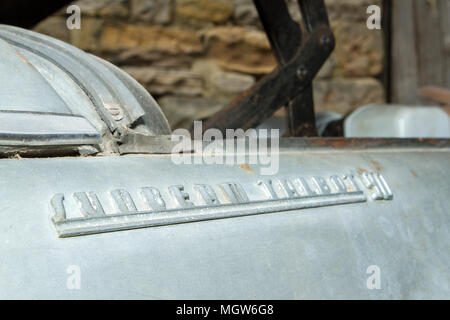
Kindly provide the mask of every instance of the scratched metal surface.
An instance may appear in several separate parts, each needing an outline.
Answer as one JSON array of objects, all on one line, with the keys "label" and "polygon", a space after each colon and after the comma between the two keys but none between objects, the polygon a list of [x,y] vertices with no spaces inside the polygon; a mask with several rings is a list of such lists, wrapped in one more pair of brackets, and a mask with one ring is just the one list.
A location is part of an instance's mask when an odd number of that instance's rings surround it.
[{"label": "scratched metal surface", "polygon": [[[71,196],[75,192],[96,191],[107,211],[111,208],[106,193],[120,187],[129,190],[138,207],[143,205],[137,196],[138,187],[155,186],[168,198],[168,186],[182,184],[196,202],[193,183],[208,183],[214,187],[219,183],[235,181],[245,186],[250,199],[263,197],[254,184],[262,178],[258,174],[258,166],[174,165],[168,156],[141,156],[0,160],[1,179],[0,184],[0,298],[91,299],[129,298],[194,299],[199,298],[248,299],[354,298],[371,299],[450,298],[450,206],[449,171],[450,149],[391,148],[330,150],[309,148],[303,151],[283,152],[277,177],[324,176],[370,171],[382,173],[391,187],[395,198],[389,201],[374,201],[242,217],[66,238],[59,238],[51,221],[50,199],[55,193],[67,194],[67,207],[75,210],[75,203]],[[381,290],[370,290],[366,288],[367,267],[377,264],[381,270]],[[81,290],[70,290],[65,286],[69,275],[66,271],[71,264],[81,267]]]}]

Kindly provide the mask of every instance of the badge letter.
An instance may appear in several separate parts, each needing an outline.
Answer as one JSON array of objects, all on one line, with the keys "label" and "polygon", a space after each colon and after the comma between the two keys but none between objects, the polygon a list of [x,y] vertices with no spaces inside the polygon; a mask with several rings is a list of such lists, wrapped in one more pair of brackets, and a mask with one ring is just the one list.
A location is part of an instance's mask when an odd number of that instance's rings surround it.
[{"label": "badge letter", "polygon": [[128,191],[127,191],[123,189],[119,189],[111,192],[111,194],[118,208],[121,213],[126,213],[135,212],[138,210],[137,209]]},{"label": "badge letter", "polygon": [[249,201],[249,199],[244,189],[239,184],[235,183],[224,183],[219,185],[219,186],[222,191],[222,192],[229,202],[234,203],[244,203]]},{"label": "badge letter", "polygon": [[177,204],[177,206],[182,208],[185,207],[193,207],[194,205],[193,203],[189,201],[189,194],[185,192],[184,191],[184,186],[180,185],[175,185],[177,186],[173,186],[169,187],[169,189],[171,194],[174,198]]},{"label": "badge letter", "polygon": [[202,199],[206,205],[215,205],[220,204],[220,203],[215,192],[214,191],[211,186],[204,184],[198,184],[194,186],[194,188],[200,195]]},{"label": "badge letter", "polygon": [[52,217],[53,222],[58,223],[58,222],[62,222],[66,220],[66,211],[64,205],[64,195],[62,194],[57,194],[52,197],[52,198],[50,202],[51,207],[54,213]]},{"label": "badge letter", "polygon": [[95,217],[100,217],[105,215],[103,208],[97,196],[94,192],[82,192],[78,193],[75,193],[73,196],[77,202],[83,215],[88,218]]},{"label": "badge letter", "polygon": [[141,189],[141,194],[144,201],[149,208],[153,210],[162,210],[166,209],[166,205],[158,189],[151,187],[146,187]]}]

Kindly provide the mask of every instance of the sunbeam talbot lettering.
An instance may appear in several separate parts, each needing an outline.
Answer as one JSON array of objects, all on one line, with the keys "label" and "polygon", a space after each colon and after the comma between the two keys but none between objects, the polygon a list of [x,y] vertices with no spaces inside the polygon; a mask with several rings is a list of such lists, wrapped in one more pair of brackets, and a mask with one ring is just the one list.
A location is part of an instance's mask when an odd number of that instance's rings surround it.
[{"label": "sunbeam talbot lettering", "polygon": [[[165,189],[147,186],[140,188],[136,193],[137,197],[133,198],[131,191],[124,189],[116,189],[101,195],[110,201],[102,202],[100,195],[94,192],[75,192],[71,199],[62,194],[55,194],[49,203],[53,213],[52,220],[59,237],[66,237],[158,226],[244,216],[335,205],[364,202],[368,200],[393,200],[393,193],[386,180],[381,174],[365,172],[360,175],[335,175],[325,178],[320,176],[258,180],[245,186],[236,182],[221,183],[215,186],[207,184],[194,184],[190,186],[172,185]],[[79,211],[78,215],[71,211],[65,202],[73,200]],[[106,206],[112,207],[111,212],[105,210]]]}]

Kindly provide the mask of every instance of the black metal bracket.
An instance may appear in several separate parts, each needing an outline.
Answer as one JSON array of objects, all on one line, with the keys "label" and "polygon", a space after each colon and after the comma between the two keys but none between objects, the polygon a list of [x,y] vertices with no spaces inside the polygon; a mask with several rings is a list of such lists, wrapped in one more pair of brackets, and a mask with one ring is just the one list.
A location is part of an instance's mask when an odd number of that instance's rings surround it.
[{"label": "black metal bracket", "polygon": [[255,127],[270,117],[275,111],[284,106],[287,108],[289,136],[316,136],[312,84],[313,79],[334,49],[335,42],[333,34],[330,28],[324,0],[298,0],[303,20],[303,33],[299,24],[293,21],[284,0],[253,0],[278,62],[278,67],[231,103],[208,120],[203,129],[216,128],[223,132],[227,129],[234,129],[241,128],[245,130],[249,128]]}]

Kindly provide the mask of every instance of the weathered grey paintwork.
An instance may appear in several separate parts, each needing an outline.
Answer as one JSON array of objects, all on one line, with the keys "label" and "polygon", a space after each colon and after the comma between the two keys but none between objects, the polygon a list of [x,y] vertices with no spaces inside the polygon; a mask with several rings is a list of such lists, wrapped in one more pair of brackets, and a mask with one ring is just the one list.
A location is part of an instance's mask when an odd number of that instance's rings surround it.
[{"label": "weathered grey paintwork", "polygon": [[[221,298],[230,299],[367,298],[409,299],[450,298],[450,263],[449,148],[407,148],[339,149],[312,148],[301,150],[294,148],[281,150],[279,177],[322,176],[370,171],[381,172],[391,186],[394,197],[389,201],[376,201],[280,212],[252,216],[107,233],[71,238],[59,238],[51,221],[50,199],[57,193],[69,195],[82,191],[96,191],[106,207],[108,191],[125,187],[136,200],[139,186],[155,186],[168,198],[168,186],[182,184],[195,202],[199,200],[192,188],[195,183],[207,183],[213,186],[231,180],[245,185],[249,198],[255,199],[262,196],[256,187],[259,166],[174,165],[169,156],[141,155],[109,157],[0,160],[1,179],[0,184],[0,248],[2,260],[0,267],[0,298],[155,298],[172,299]],[[381,273],[381,290],[370,290],[366,288],[367,268],[372,265],[380,266]],[[70,290],[65,286],[69,276],[66,271],[71,264],[81,267],[81,290]],[[75,205],[71,197],[67,197],[70,207]]]}]

